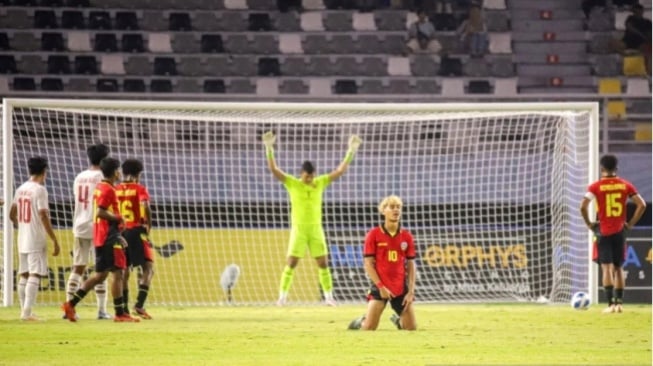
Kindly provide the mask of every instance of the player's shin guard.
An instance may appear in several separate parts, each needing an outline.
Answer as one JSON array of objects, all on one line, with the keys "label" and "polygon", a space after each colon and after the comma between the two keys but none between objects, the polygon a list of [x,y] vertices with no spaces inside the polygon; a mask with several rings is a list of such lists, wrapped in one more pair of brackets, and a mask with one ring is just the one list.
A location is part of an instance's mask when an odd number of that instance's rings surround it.
[{"label": "player's shin guard", "polygon": [[69,277],[66,286],[66,299],[67,301],[71,300],[76,291],[78,290],[82,282],[82,276],[74,272],[72,272]]},{"label": "player's shin guard", "polygon": [[291,286],[294,274],[294,269],[288,266],[285,266],[281,276],[280,283],[280,294],[287,294]]},{"label": "player's shin guard", "polygon": [[325,294],[329,293],[330,294],[332,290],[333,286],[332,277],[329,267],[325,268],[319,268],[318,271],[319,281],[322,289]]},{"label": "player's shin guard", "polygon": [[19,279],[17,286],[17,290],[21,309],[22,310],[25,304],[26,290],[27,278],[21,276]]},{"label": "player's shin guard", "polygon": [[107,297],[107,280],[105,279],[106,280],[96,285],[94,289],[95,290],[97,302],[98,312],[105,313],[106,313]]},{"label": "player's shin guard", "polygon": [[38,288],[40,283],[40,279],[36,277],[30,276],[27,280],[25,288],[25,296],[24,303],[22,307],[22,312],[21,317],[26,318],[32,315],[32,308],[36,301],[36,297],[38,292]]}]

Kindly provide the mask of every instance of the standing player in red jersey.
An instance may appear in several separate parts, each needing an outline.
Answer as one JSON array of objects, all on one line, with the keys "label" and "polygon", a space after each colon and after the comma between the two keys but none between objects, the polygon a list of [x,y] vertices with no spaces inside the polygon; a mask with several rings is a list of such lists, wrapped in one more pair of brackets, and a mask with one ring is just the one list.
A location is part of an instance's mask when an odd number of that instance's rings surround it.
[{"label": "standing player in red jersey", "polygon": [[379,206],[379,211],[385,218],[383,224],[369,231],[366,236],[364,248],[364,266],[367,275],[373,284],[367,294],[368,304],[367,311],[365,315],[354,320],[349,324],[349,329],[376,330],[381,316],[388,301],[396,314],[391,315],[391,320],[399,329],[416,330],[416,322],[413,305],[415,294],[416,268],[414,261],[416,254],[413,236],[408,230],[401,228],[400,221],[402,202],[398,196],[390,195],[382,200]]},{"label": "standing player in red jersey", "polygon": [[95,272],[93,276],[86,280],[70,299],[62,305],[66,318],[72,322],[77,320],[75,307],[86,295],[88,291],[98,284],[103,282],[110,272],[112,275],[111,294],[112,294],[115,312],[114,322],[139,322],[138,318],[132,318],[129,314],[124,312],[124,302],[122,291],[124,271],[126,267],[125,242],[121,235],[123,219],[120,215],[118,201],[114,185],[120,178],[120,162],[114,158],[106,157],[100,161],[100,168],[103,174],[103,180],[97,184],[94,193],[95,217],[93,231],[93,240],[95,248]]},{"label": "standing player in red jersey", "polygon": [[[602,312],[606,313],[623,312],[623,295],[625,284],[622,266],[624,261],[625,245],[625,230],[629,230],[639,221],[645,210],[646,204],[642,197],[638,194],[636,188],[628,181],[616,176],[618,160],[614,155],[605,155],[600,159],[601,173],[600,179],[589,185],[588,190],[581,203],[580,210],[584,221],[588,228],[593,231],[598,227],[600,234],[598,241],[598,259],[602,272],[602,281],[609,306]],[[599,222],[590,222],[588,208],[591,200],[596,200]],[[627,209],[626,204],[629,197],[635,203],[636,209],[630,220],[626,219]]]},{"label": "standing player in red jersey", "polygon": [[128,304],[129,294],[128,285],[131,268],[141,266],[142,274],[139,279],[139,288],[136,302],[132,313],[144,319],[151,319],[144,306],[154,272],[154,255],[148,235],[151,227],[151,214],[149,202],[150,198],[147,188],[140,183],[140,177],[143,170],[143,165],[141,161],[134,159],[126,159],[121,166],[124,177],[123,182],[116,187],[120,207],[120,211],[125,223],[125,230],[122,234],[127,243],[127,254],[128,268],[124,275],[123,293],[125,312],[129,313]]}]

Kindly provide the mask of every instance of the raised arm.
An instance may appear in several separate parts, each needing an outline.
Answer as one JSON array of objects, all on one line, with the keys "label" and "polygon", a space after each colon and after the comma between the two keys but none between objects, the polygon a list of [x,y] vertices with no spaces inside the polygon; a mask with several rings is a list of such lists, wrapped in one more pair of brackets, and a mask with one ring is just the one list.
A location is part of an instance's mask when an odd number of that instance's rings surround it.
[{"label": "raised arm", "polygon": [[273,147],[276,137],[272,131],[267,131],[269,132],[264,133],[262,137],[263,144],[265,145],[266,151],[266,156],[267,164],[269,169],[277,180],[284,182],[286,174],[277,166],[274,156],[274,149]]},{"label": "raised arm", "polygon": [[349,140],[348,150],[343,160],[336,169],[329,173],[329,177],[330,181],[334,181],[341,177],[345,172],[353,159],[358,149],[362,142],[361,138],[356,135],[352,135]]}]

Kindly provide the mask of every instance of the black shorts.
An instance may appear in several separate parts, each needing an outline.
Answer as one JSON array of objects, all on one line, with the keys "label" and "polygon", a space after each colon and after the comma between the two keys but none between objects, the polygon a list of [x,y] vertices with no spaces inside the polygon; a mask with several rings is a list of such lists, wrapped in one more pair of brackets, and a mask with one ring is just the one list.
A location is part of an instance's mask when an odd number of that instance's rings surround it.
[{"label": "black shorts", "polygon": [[96,259],[95,264],[95,272],[102,272],[111,271],[119,269],[125,269],[127,265],[126,255],[122,244],[118,238],[114,237],[112,238],[108,238],[101,247],[95,247],[95,255]]},{"label": "black shorts", "polygon": [[391,299],[385,299],[381,298],[380,291],[376,285],[372,285],[368,291],[367,299],[368,301],[373,300],[384,301],[385,305],[389,301],[393,310],[394,310],[396,314],[400,316],[404,309],[403,301],[407,292],[407,287],[408,286],[404,285],[404,290],[400,296],[397,296]]},{"label": "black shorts", "polygon": [[619,267],[625,262],[625,236],[623,231],[609,236],[601,236],[598,240],[598,262],[601,264],[606,264],[611,263],[615,266]]},{"label": "black shorts", "polygon": [[135,228],[125,230],[122,234],[128,245],[126,250],[127,254],[127,262],[128,266],[140,266],[144,265],[146,261],[153,261],[152,248],[151,244],[150,244],[146,229],[143,227],[137,227]]}]

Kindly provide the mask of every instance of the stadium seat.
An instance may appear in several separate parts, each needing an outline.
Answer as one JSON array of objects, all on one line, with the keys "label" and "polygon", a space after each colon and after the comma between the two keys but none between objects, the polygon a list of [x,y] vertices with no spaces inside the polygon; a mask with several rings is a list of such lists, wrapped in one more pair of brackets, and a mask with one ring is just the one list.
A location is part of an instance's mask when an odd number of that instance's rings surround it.
[{"label": "stadium seat", "polygon": [[141,34],[123,34],[121,41],[121,50],[124,52],[128,52],[137,53],[144,52],[144,44],[143,39]]},{"label": "stadium seat", "polygon": [[455,31],[458,26],[458,22],[453,14],[445,13],[439,13],[437,14],[433,14],[430,19],[433,24],[435,29],[439,31]]},{"label": "stadium seat", "polygon": [[4,95],[8,94],[10,90],[9,81],[6,77],[0,77],[0,95]]},{"label": "stadium seat", "polygon": [[67,0],[65,4],[69,7],[84,7],[82,8],[90,7],[90,1],[88,0]]},{"label": "stadium seat", "polygon": [[459,97],[464,95],[464,83],[463,79],[457,78],[443,78],[442,81],[442,95],[449,97]]},{"label": "stadium seat", "polygon": [[621,56],[617,55],[613,55],[598,55],[594,56],[593,60],[593,70],[595,75],[600,76],[615,76],[620,75],[623,69]]},{"label": "stadium seat", "polygon": [[[331,12],[323,12],[325,13],[316,12],[316,14],[320,14],[320,18],[322,21],[323,26],[326,31],[341,32],[348,32],[354,30],[352,24],[352,13],[344,11],[335,11]],[[314,20],[310,20],[313,21],[318,20],[316,15]],[[317,22],[314,23],[318,24]]]},{"label": "stadium seat", "polygon": [[651,141],[652,139],[652,126],[651,122],[648,122],[644,123],[636,123],[635,126],[635,141]]},{"label": "stadium seat", "polygon": [[119,88],[118,89],[118,84],[117,80],[113,79],[98,79],[96,83],[96,88],[97,92],[117,92]]},{"label": "stadium seat", "polygon": [[[58,28],[57,18],[53,10],[36,10],[34,13],[34,28],[43,29],[51,29]],[[7,17],[11,16],[7,13]]]},{"label": "stadium seat", "polygon": [[[0,50],[8,50],[10,49],[10,45],[9,40],[7,33],[3,32],[1,32],[0,35]],[[35,37],[30,33],[24,33],[30,35],[31,37],[35,39]],[[15,38],[16,34],[14,34],[13,38]]]},{"label": "stadium seat", "polygon": [[308,65],[309,71],[311,75],[320,76],[330,76],[336,74],[336,71],[333,62],[329,56],[315,56],[310,59],[310,61]]},{"label": "stadium seat", "polygon": [[124,75],[125,73],[124,60],[122,54],[106,54],[101,56],[101,73],[104,75]]},{"label": "stadium seat", "polygon": [[170,57],[154,57],[154,75],[177,75],[176,63],[174,58]]},{"label": "stadium seat", "polygon": [[428,55],[416,55],[412,57],[411,66],[411,71],[412,75],[417,76],[433,76],[437,75],[439,68],[439,56],[436,61],[436,57]]},{"label": "stadium seat", "polygon": [[633,55],[631,56],[625,56],[623,59],[623,75],[631,77],[634,76],[642,76],[646,78],[647,74],[644,57],[640,55]]},{"label": "stadium seat", "polygon": [[486,27],[489,32],[509,32],[510,30],[509,12],[505,11],[485,11],[485,17]]},{"label": "stadium seat", "polygon": [[168,93],[172,92],[173,89],[171,80],[165,79],[152,79],[150,85],[150,91],[154,93]]},{"label": "stadium seat", "polygon": [[281,76],[280,65],[279,61],[277,58],[263,57],[258,60],[258,76]]},{"label": "stadium seat", "polygon": [[162,11],[152,10],[143,10],[141,18],[139,24],[143,30],[152,31],[156,31],[160,32],[167,31],[169,26],[169,20],[164,17]]},{"label": "stadium seat", "polygon": [[200,88],[197,79],[193,78],[183,78],[177,79],[177,83],[174,86],[174,91],[180,93],[200,93]]},{"label": "stadium seat", "polygon": [[65,29],[85,29],[86,25],[85,24],[84,16],[82,12],[77,10],[63,10],[61,18],[61,27]]},{"label": "stadium seat", "polygon": [[116,35],[113,33],[96,33],[95,35],[94,48],[93,46],[94,51],[99,52],[117,52],[118,50]]},{"label": "stadium seat", "polygon": [[279,42],[275,35],[269,34],[254,34],[251,46],[256,53],[263,54],[279,54]]},{"label": "stadium seat", "polygon": [[115,29],[120,30],[138,30],[139,28],[138,19],[136,13],[131,11],[117,11],[115,15]]},{"label": "stadium seat", "polygon": [[300,26],[303,31],[324,31],[325,29],[322,18],[322,12],[302,12],[300,18]]},{"label": "stadium seat", "polygon": [[441,57],[440,70],[438,71],[438,75],[443,76],[463,76],[463,68],[461,60],[459,58],[445,57]]},{"label": "stadium seat", "polygon": [[255,53],[256,51],[252,49],[250,40],[246,34],[230,34],[226,39],[224,43],[225,50],[229,53],[236,54],[242,54]]},{"label": "stadium seat", "polygon": [[223,41],[221,35],[217,34],[203,34],[200,41],[201,47],[201,53],[220,53],[224,52]]},{"label": "stadium seat", "polygon": [[589,17],[587,20],[587,29],[591,32],[606,32],[614,30],[614,14],[610,11],[598,8],[596,8],[590,12]]},{"label": "stadium seat", "polygon": [[599,94],[622,94],[622,87],[620,79],[616,78],[604,78],[599,80],[599,85],[598,90]]},{"label": "stadium seat", "polygon": [[321,54],[330,53],[331,48],[330,44],[330,40],[327,35],[319,32],[314,33],[305,35],[302,43],[305,53],[310,54]]},{"label": "stadium seat", "polygon": [[268,31],[272,30],[272,25],[271,20],[269,14],[265,13],[250,13],[248,17],[248,30],[253,31]]},{"label": "stadium seat", "polygon": [[41,51],[65,51],[63,35],[60,33],[55,33],[45,32],[41,34]]},{"label": "stadium seat", "polygon": [[355,57],[351,56],[340,56],[335,59],[334,64],[334,70],[336,71],[336,75],[343,76],[350,76],[354,77],[362,74],[363,72],[361,66],[357,61]]},{"label": "stadium seat", "polygon": [[626,93],[630,96],[649,96],[651,93],[650,82],[648,78],[628,78],[626,86]]},{"label": "stadium seat", "polygon": [[486,80],[470,80],[467,87],[467,93],[472,94],[491,94],[492,92],[492,88],[490,83]]},{"label": "stadium seat", "polygon": [[169,18],[169,25],[168,29],[171,31],[192,31],[191,19],[189,13],[170,13]]},{"label": "stadium seat", "polygon": [[206,59],[203,74],[207,75],[216,76],[228,76],[233,75],[232,64],[230,57],[221,55],[217,56],[209,57]]},{"label": "stadium seat", "polygon": [[372,13],[354,13],[352,21],[353,29],[357,31],[376,31],[377,29],[375,21],[374,14]]},{"label": "stadium seat", "polygon": [[301,79],[283,79],[279,87],[279,92],[282,94],[308,94],[308,85]]},{"label": "stadium seat", "polygon": [[411,76],[410,65],[410,59],[406,57],[389,57],[387,61],[388,61],[388,67],[387,71],[388,75],[393,76]]},{"label": "stadium seat", "polygon": [[274,78],[258,78],[256,81],[256,95],[264,97],[279,96],[279,83],[278,79]]},{"label": "stadium seat", "polygon": [[220,79],[208,79],[210,80],[205,80],[203,84],[203,91],[206,93],[225,93],[226,89],[224,81]]},{"label": "stadium seat", "polygon": [[224,0],[224,5],[226,9],[237,10],[244,10],[248,9],[247,1],[245,0]]},{"label": "stadium seat", "polygon": [[517,78],[506,78],[504,79],[495,79],[494,86],[494,95],[501,97],[515,97],[517,94]]},{"label": "stadium seat", "polygon": [[358,89],[358,94],[382,94],[386,92],[387,88],[380,79],[363,79],[359,88]]},{"label": "stadium seat", "polygon": [[279,49],[281,53],[286,54],[300,54],[304,53],[301,42],[301,38],[299,34],[291,34],[281,33],[279,36]]},{"label": "stadium seat", "polygon": [[317,97],[326,97],[332,95],[331,84],[329,79],[322,79],[314,78],[309,80],[309,95]]},{"label": "stadium seat", "polygon": [[0,55],[0,73],[5,74],[17,73],[16,61],[13,55]]},{"label": "stadium seat", "polygon": [[43,74],[47,72],[46,64],[40,54],[26,54],[21,56],[18,64],[20,72],[26,74]]},{"label": "stadium seat", "polygon": [[308,74],[310,69],[305,57],[301,56],[296,57],[286,57],[284,61],[280,65],[281,69],[281,73],[285,76],[303,76]]},{"label": "stadium seat", "polygon": [[231,79],[227,86],[227,93],[232,94],[253,94],[256,92],[256,88],[249,78],[238,78],[236,79]]},{"label": "stadium seat", "polygon": [[355,44],[355,53],[366,54],[380,54],[384,52],[383,49],[382,39],[375,34],[360,34],[357,38]]},{"label": "stadium seat", "polygon": [[336,34],[332,36],[329,46],[331,52],[325,52],[328,53],[350,54],[358,52],[358,46],[354,40],[352,39],[352,35],[348,34]]},{"label": "stadium seat", "polygon": [[[15,32],[11,40],[11,48],[18,51],[28,51],[26,52],[36,51],[40,49],[40,43],[36,36],[33,32]],[[2,42],[0,39],[0,49],[9,49],[9,45],[7,44],[2,45],[2,43],[7,41],[6,37]],[[2,35],[7,36],[3,33]]]},{"label": "stadium seat", "polygon": [[301,0],[301,4],[304,9],[311,10],[322,10],[326,8],[324,1],[325,0]]},{"label": "stadium seat", "polygon": [[90,36],[88,32],[68,32],[67,39],[67,47],[69,51],[86,52],[91,50],[91,43]]},{"label": "stadium seat", "polygon": [[129,56],[124,64],[125,70],[128,75],[143,75],[143,76],[152,74],[152,65],[149,60],[149,58],[145,56]]},{"label": "stadium seat", "polygon": [[63,81],[59,78],[43,78],[40,83],[41,85],[41,90],[46,91],[63,91],[64,87],[63,86]]},{"label": "stadium seat", "polygon": [[155,53],[172,53],[171,33],[167,32],[163,33],[149,33],[148,40],[148,51]]},{"label": "stadium seat", "polygon": [[195,34],[191,33],[174,33],[171,46],[174,53],[200,53],[200,44]]},{"label": "stadium seat", "polygon": [[17,77],[13,79],[13,82],[12,89],[16,91],[32,91],[36,89],[36,87],[34,79],[30,77]]},{"label": "stadium seat", "polygon": [[277,5],[275,2],[267,0],[246,0],[247,6],[248,9],[255,10],[266,10],[270,11],[273,10],[277,10]]},{"label": "stadium seat", "polygon": [[94,75],[98,73],[97,61],[94,56],[76,56],[74,61],[75,67],[75,74],[83,74]]},{"label": "stadium seat", "polygon": [[411,94],[415,92],[414,88],[411,84],[410,80],[404,79],[390,79],[388,82],[387,93],[392,94],[402,95]]},{"label": "stadium seat", "polygon": [[384,58],[380,56],[366,56],[362,58],[360,66],[360,74],[364,76],[386,76],[387,74],[388,67]]},{"label": "stadium seat", "polygon": [[219,19],[214,12],[199,12],[194,15],[193,24],[195,29],[201,31],[216,31],[216,25],[219,21]]},{"label": "stadium seat", "polygon": [[89,16],[88,24],[88,28],[94,30],[108,30],[112,29],[111,17],[108,11],[101,11],[95,10],[97,11],[90,11]]},{"label": "stadium seat", "polygon": [[339,80],[336,80],[335,83],[334,88],[335,94],[357,94],[358,92],[358,88],[355,80],[343,79]]},{"label": "stadium seat", "polygon": [[430,95],[439,94],[439,87],[435,79],[417,79],[414,89],[416,94],[426,94]]},{"label": "stadium seat", "polygon": [[71,72],[70,61],[67,56],[59,55],[52,55],[48,57],[47,64],[47,73],[52,74],[70,74]]},{"label": "stadium seat", "polygon": [[504,0],[484,0],[482,1],[483,7],[484,9],[488,9],[505,10],[506,8],[506,1]]},{"label": "stadium seat", "polygon": [[200,57],[190,56],[181,57],[179,62],[177,66],[177,70],[180,75],[189,76],[198,76],[202,74],[203,70],[202,61]]},{"label": "stadium seat", "polygon": [[511,37],[511,33],[506,32],[504,33],[489,33],[489,52],[496,54],[504,54],[502,53],[508,54],[512,53]]},{"label": "stadium seat", "polygon": [[390,34],[383,37],[382,45],[383,49],[383,53],[392,54],[398,54],[404,52],[406,40],[404,35],[396,35]]},{"label": "stadium seat", "polygon": [[632,14],[628,11],[618,11],[614,13],[614,28],[618,31],[624,31],[625,29],[625,23],[626,19]]},{"label": "stadium seat", "polygon": [[511,77],[515,75],[515,69],[514,64],[512,60],[512,56],[500,56],[496,57],[492,57],[490,67],[490,72],[492,76],[499,77]]},{"label": "stadium seat", "polygon": [[222,13],[222,15],[219,19],[217,26],[218,27],[216,30],[216,23],[212,24],[209,30],[213,31],[218,30],[234,32],[243,32],[247,30],[248,22],[243,16],[244,12],[232,12],[228,13]]},{"label": "stadium seat", "polygon": [[299,18],[295,12],[291,12],[285,13],[277,13],[275,24],[275,29],[281,32],[294,32],[301,31],[301,28]]},{"label": "stadium seat", "polygon": [[626,117],[626,105],[624,101],[620,100],[610,100],[607,103],[606,111],[607,109],[608,118],[611,120],[620,120]]},{"label": "stadium seat", "polygon": [[125,79],[123,83],[123,90],[126,92],[138,93],[142,93],[146,91],[145,82],[141,79]]},{"label": "stadium seat", "polygon": [[474,77],[486,77],[490,75],[490,71],[488,65],[483,58],[470,58],[463,66],[463,71],[464,75]]}]

